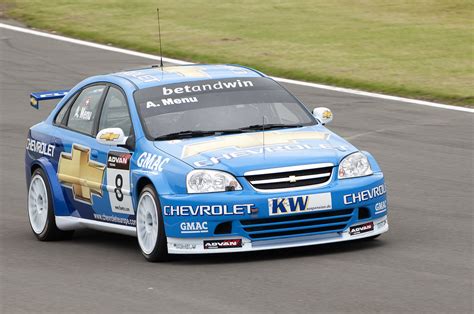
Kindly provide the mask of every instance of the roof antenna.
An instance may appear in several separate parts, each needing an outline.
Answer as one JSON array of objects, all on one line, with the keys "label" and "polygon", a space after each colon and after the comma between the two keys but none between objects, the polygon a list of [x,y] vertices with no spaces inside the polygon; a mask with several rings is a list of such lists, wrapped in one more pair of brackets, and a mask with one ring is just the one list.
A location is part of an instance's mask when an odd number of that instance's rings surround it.
[{"label": "roof antenna", "polygon": [[157,14],[158,30],[159,40],[160,58],[160,67],[163,68],[163,62],[162,49],[161,34],[160,23],[160,19],[159,8],[157,8]]},{"label": "roof antenna", "polygon": [[266,158],[265,151],[265,116],[263,116],[262,129],[262,146],[264,160]]}]

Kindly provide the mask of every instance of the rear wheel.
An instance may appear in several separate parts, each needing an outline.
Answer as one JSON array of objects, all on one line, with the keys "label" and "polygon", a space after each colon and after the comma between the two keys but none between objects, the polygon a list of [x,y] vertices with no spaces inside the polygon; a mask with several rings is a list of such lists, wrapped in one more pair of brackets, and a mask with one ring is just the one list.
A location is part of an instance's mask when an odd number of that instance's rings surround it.
[{"label": "rear wheel", "polygon": [[143,256],[149,261],[152,262],[166,261],[170,258],[167,251],[167,244],[160,204],[155,190],[152,185],[147,185],[140,193],[136,216],[136,226],[138,243]]},{"label": "rear wheel", "polygon": [[63,231],[58,229],[56,225],[55,220],[52,198],[48,180],[42,169],[36,169],[33,174],[28,191],[28,215],[31,228],[36,237],[41,241],[47,241],[58,240],[71,237],[74,231]]}]

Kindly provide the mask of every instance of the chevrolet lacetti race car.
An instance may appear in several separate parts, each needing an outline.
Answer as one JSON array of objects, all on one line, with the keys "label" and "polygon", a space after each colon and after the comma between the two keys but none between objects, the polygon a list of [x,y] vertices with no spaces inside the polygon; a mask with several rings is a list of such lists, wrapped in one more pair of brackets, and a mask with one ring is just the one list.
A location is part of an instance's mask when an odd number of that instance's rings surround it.
[{"label": "chevrolet lacetti race car", "polygon": [[25,166],[28,190],[28,214],[32,230],[39,240],[50,240],[70,237],[76,228],[92,228],[136,236],[141,253],[150,261],[164,260],[171,254],[237,252],[303,246],[365,238],[373,238],[388,230],[386,189],[382,172],[372,155],[360,151],[324,126],[333,119],[328,108],[316,108],[312,114],[294,96],[272,79],[252,69],[230,65],[195,65],[162,68],[154,67],[88,78],[69,91],[31,93],[31,104],[38,108],[41,100],[63,98],[46,120],[32,127],[27,137]]}]

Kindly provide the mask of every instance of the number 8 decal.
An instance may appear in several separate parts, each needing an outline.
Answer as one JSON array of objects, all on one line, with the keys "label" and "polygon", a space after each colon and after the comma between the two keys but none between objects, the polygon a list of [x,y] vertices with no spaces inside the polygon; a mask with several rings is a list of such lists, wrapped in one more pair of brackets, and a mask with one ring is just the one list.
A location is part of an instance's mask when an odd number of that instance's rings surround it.
[{"label": "number 8 decal", "polygon": [[107,187],[112,212],[117,213],[133,215],[134,213],[130,189],[131,189],[130,180],[130,161],[133,154],[126,152],[110,151],[107,160]]},{"label": "number 8 decal", "polygon": [[123,193],[121,189],[122,189],[123,183],[123,179],[121,174],[118,174],[115,179],[115,184],[116,188],[114,189],[115,195],[118,201],[122,202],[123,200]]}]

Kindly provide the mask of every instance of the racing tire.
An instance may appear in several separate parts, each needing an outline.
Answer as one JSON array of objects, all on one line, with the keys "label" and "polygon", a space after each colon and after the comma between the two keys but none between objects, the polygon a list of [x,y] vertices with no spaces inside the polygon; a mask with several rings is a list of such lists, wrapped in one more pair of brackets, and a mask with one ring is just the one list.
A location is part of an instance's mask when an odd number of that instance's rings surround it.
[{"label": "racing tire", "polygon": [[27,209],[30,226],[37,239],[41,241],[52,241],[70,239],[75,231],[63,231],[57,228],[55,218],[51,191],[48,179],[43,170],[40,167],[33,172],[28,190]]},{"label": "racing tire", "polygon": [[153,185],[146,185],[141,192],[138,203],[136,217],[136,228],[138,244],[142,254],[148,262],[162,262],[167,261],[170,259],[167,248],[167,241],[165,233],[162,213],[159,199]]}]

